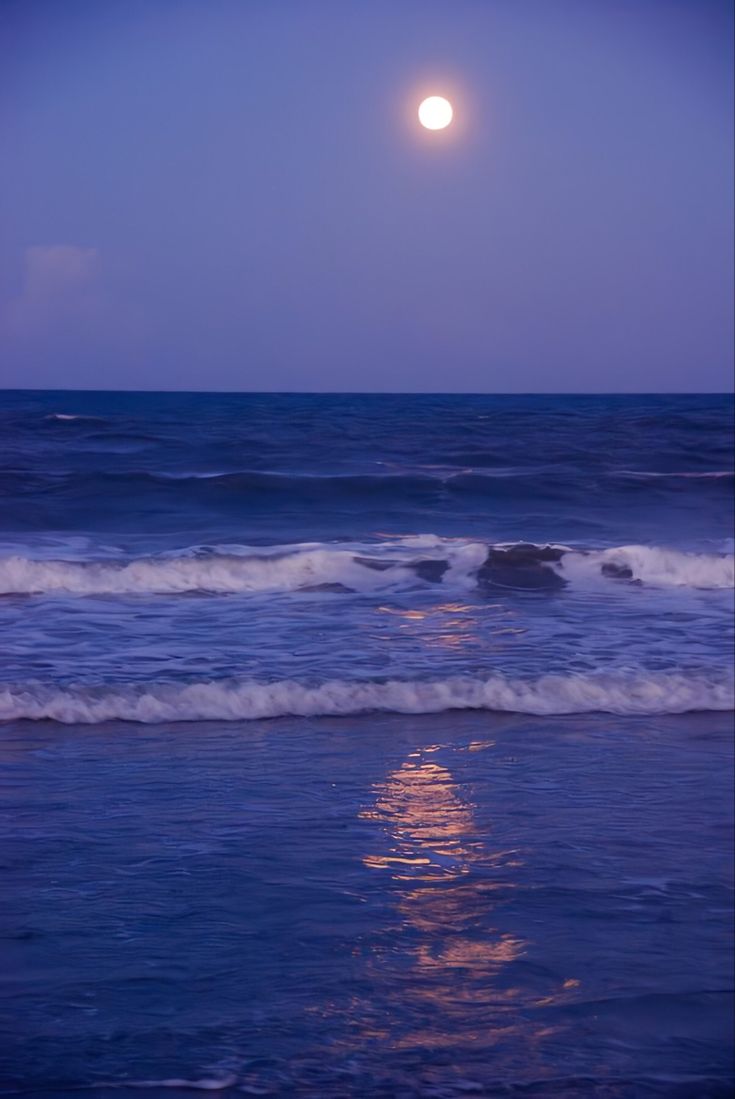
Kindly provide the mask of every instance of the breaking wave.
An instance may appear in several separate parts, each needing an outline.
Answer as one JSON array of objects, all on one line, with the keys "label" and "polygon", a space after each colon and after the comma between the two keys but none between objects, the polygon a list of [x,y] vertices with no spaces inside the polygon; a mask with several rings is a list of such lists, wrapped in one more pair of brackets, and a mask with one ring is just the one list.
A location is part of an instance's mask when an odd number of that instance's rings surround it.
[{"label": "breaking wave", "polygon": [[585,553],[573,553],[564,557],[563,566],[570,579],[592,573],[638,581],[653,586],[668,586],[704,589],[726,589],[735,586],[735,560],[732,554],[687,553],[667,548],[638,545],[630,545]]},{"label": "breaking wave", "polygon": [[511,544],[494,545],[426,535],[380,543],[346,545],[313,543],[265,549],[243,546],[197,547],[179,553],[128,559],[71,560],[31,558],[18,555],[0,557],[0,594],[178,594],[190,592],[225,593],[281,593],[308,590],[366,592],[412,589],[421,584],[484,585],[511,588],[555,588],[602,579],[636,582],[651,586],[702,589],[726,589],[735,586],[735,567],[733,554],[687,553],[662,547],[633,545],[597,550],[581,550],[559,545]]},{"label": "breaking wave", "polygon": [[61,423],[68,422],[82,421],[86,423],[101,424],[108,422],[107,418],[93,415],[75,414],[58,412],[49,414],[43,417],[44,421]]},{"label": "breaking wave", "polygon": [[487,548],[481,544],[467,543],[443,548],[440,556],[417,556],[405,546],[394,546],[390,556],[374,552],[376,547],[364,547],[364,553],[320,544],[275,549],[269,552],[242,547],[210,552],[193,550],[181,555],[143,558],[124,562],[106,560],[90,561],[65,561],[30,559],[17,556],[0,559],[0,593],[153,594],[169,594],[199,591],[214,593],[268,593],[326,589],[365,592],[403,588],[449,575],[464,581],[479,570],[487,556]]},{"label": "breaking wave", "polygon": [[675,714],[696,711],[731,710],[735,703],[732,680],[679,673],[599,673],[552,675],[523,679],[494,674],[484,678],[458,676],[429,681],[349,681],[334,679],[313,687],[289,680],[267,683],[234,680],[94,686],[79,685],[47,686],[36,682],[0,689],[0,720],[51,720],[63,723],[98,723],[114,720],[148,723],[214,720],[241,721],[289,716],[331,716],[381,712],[418,715],[464,709],[544,715],[557,715],[602,712],[631,715]]}]

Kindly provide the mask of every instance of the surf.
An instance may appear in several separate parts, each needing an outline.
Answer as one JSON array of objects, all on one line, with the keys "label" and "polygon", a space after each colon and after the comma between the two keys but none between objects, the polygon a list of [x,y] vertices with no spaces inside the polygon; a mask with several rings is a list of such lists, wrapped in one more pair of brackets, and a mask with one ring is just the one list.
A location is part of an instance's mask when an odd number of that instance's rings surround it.
[{"label": "surf", "polygon": [[116,720],[144,723],[199,721],[245,721],[283,717],[343,716],[379,712],[420,715],[458,710],[477,710],[535,715],[606,713],[625,715],[647,715],[730,710],[735,706],[734,681],[718,674],[599,672],[583,674],[547,675],[526,678],[492,674],[482,677],[455,676],[430,680],[328,680],[314,686],[291,680],[268,682],[229,680],[180,683],[110,684],[99,686],[76,684],[50,686],[33,682],[0,688],[0,720],[50,720],[66,724],[95,724]]},{"label": "surf", "polygon": [[429,585],[555,589],[598,581],[628,581],[653,588],[728,589],[735,586],[735,559],[732,553],[697,553],[656,546],[628,545],[598,549],[575,548],[557,543],[491,543],[426,535],[377,542],[351,543],[303,543],[265,548],[236,544],[218,547],[189,547],[175,552],[132,558],[50,559],[13,554],[0,557],[0,595],[175,595],[196,592],[215,594],[248,594],[308,591],[356,592],[407,591]]}]

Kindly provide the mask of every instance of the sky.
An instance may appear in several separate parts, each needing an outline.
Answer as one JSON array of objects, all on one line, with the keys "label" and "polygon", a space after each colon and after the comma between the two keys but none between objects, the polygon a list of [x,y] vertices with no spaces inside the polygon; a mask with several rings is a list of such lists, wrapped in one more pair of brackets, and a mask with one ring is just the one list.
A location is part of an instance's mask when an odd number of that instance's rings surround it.
[{"label": "sky", "polygon": [[[722,391],[733,387],[733,32],[730,0],[63,0],[0,0],[0,383],[3,387],[303,391],[551,392]],[[415,117],[419,101],[433,93],[451,99],[456,120],[443,132],[423,131]]]}]

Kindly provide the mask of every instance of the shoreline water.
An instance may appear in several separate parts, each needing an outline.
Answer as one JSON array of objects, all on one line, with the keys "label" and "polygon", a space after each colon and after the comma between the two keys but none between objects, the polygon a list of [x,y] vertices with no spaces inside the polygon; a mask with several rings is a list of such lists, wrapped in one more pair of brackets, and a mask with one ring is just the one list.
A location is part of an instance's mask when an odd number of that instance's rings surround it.
[{"label": "shoreline water", "polygon": [[174,725],[11,723],[3,727],[3,831],[9,904],[2,912],[7,1007],[0,1077],[25,1095],[194,1095],[185,1080],[232,1094],[350,1096],[453,1096],[477,1094],[725,1096],[731,1084],[729,932],[732,910],[732,732],[730,715],[538,717],[463,713],[416,717],[390,715]]}]

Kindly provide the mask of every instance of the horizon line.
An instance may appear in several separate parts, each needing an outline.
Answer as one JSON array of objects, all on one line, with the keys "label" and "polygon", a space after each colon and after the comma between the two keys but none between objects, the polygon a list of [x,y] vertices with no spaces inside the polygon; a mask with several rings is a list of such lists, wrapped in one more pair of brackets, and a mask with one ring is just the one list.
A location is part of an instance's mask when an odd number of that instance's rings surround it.
[{"label": "horizon line", "polygon": [[58,387],[18,387],[0,386],[0,394],[27,393],[141,393],[160,395],[176,395],[279,396],[353,396],[366,397],[397,396],[413,397],[432,396],[510,396],[514,397],[533,396],[578,396],[583,397],[642,396],[735,396],[735,390],[628,390],[606,391],[556,390],[511,391],[451,390],[320,390],[276,389],[271,390],[251,389],[185,389]]}]

